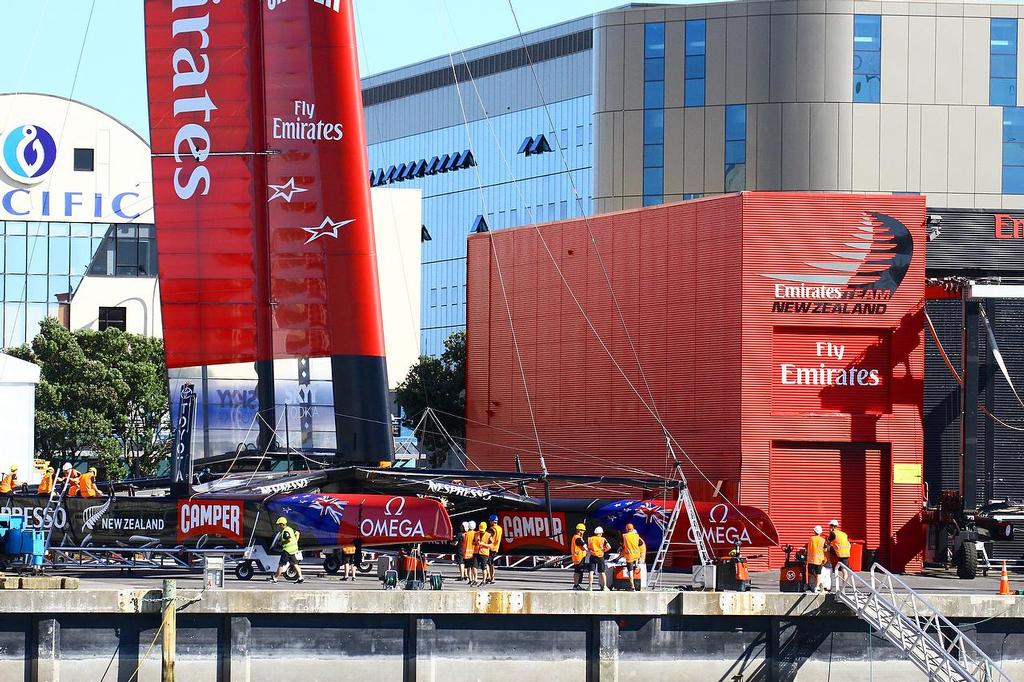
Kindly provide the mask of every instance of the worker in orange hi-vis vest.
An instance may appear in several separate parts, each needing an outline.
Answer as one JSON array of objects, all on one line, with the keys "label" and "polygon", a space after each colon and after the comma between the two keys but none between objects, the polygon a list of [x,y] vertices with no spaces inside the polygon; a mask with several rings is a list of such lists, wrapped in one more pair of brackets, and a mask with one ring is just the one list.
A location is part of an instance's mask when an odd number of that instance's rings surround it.
[{"label": "worker in orange hi-vis vest", "polygon": [[814,534],[809,539],[806,546],[806,560],[805,560],[807,583],[808,591],[819,592],[819,581],[822,569],[827,560],[826,551],[826,540],[822,535],[823,531],[821,525],[816,525],[813,530]]},{"label": "worker in orange hi-vis vest", "polygon": [[570,557],[574,568],[574,574],[573,589],[579,591],[583,591],[582,582],[582,578],[585,573],[591,572],[591,567],[588,558],[587,542],[584,536],[586,528],[584,523],[578,523],[575,528],[576,532],[572,537],[570,549],[571,551]]},{"label": "worker in orange hi-vis vest", "polygon": [[79,495],[80,487],[80,481],[81,473],[74,468],[68,468],[65,473],[69,478],[69,485],[67,493],[67,497],[76,497]]},{"label": "worker in orange hi-vis vest", "polygon": [[48,466],[45,470],[44,474],[37,488],[37,495],[44,495],[48,496],[51,492],[53,488],[55,471],[52,466]]},{"label": "worker in orange hi-vis vest", "polygon": [[[594,535],[589,538],[587,542],[588,549],[591,557],[591,566],[593,571],[599,573],[599,583],[601,591],[608,590],[606,574],[606,564],[605,557],[607,553],[611,551],[611,547],[607,540],[603,537],[603,529],[599,526],[594,529]],[[593,584],[594,574],[591,573],[589,581],[589,589],[593,591]]]},{"label": "worker in orange hi-vis vest", "polygon": [[79,480],[80,496],[84,498],[91,498],[99,496],[103,496],[99,490],[95,483],[95,478],[98,470],[94,467],[90,467],[86,473],[80,475]]},{"label": "worker in orange hi-vis vest", "polygon": [[18,484],[17,477],[17,466],[12,465],[8,474],[4,476],[0,482],[0,494],[10,494],[14,492]]},{"label": "worker in orange hi-vis vest", "polygon": [[622,536],[622,547],[621,554],[626,563],[626,568],[629,579],[629,591],[635,591],[634,573],[640,561],[642,561],[646,552],[646,546],[643,539],[639,535],[632,523],[627,523],[625,531]]},{"label": "worker in orange hi-vis vest", "polygon": [[458,547],[456,557],[459,569],[459,576],[456,580],[463,581],[467,580],[468,574],[468,568],[465,562],[464,557],[467,546],[467,535],[469,532],[469,521],[462,522],[462,530],[458,537]]},{"label": "worker in orange hi-vis vest", "polygon": [[471,586],[484,584],[485,579],[487,574],[486,569],[491,553],[491,546],[493,534],[488,529],[487,522],[483,521],[479,524],[474,538],[475,550],[475,569],[478,580],[469,582]]},{"label": "worker in orange hi-vis vest", "polygon": [[467,530],[464,534],[461,546],[461,555],[466,573],[466,578],[472,585],[477,579],[475,562],[476,546],[476,521],[469,521],[467,524]]},{"label": "worker in orange hi-vis vest", "polygon": [[503,531],[498,522],[498,515],[492,514],[489,518],[491,536],[490,553],[486,560],[484,583],[495,583],[495,560],[500,547]]},{"label": "worker in orange hi-vis vest", "polygon": [[838,564],[842,564],[849,568],[849,560],[851,552],[851,545],[848,535],[840,529],[838,520],[834,519],[830,523],[830,532],[828,538],[828,544]]}]

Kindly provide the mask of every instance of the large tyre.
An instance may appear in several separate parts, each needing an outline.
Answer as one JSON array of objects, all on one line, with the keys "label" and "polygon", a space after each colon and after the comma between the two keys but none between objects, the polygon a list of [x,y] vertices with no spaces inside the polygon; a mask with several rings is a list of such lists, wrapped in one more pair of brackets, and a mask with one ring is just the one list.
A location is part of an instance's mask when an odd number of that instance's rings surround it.
[{"label": "large tyre", "polygon": [[330,574],[336,574],[340,569],[340,562],[336,554],[331,553],[326,556],[323,562],[323,567],[326,572]]},{"label": "large tyre", "polygon": [[971,541],[966,541],[962,543],[957,562],[957,574],[960,579],[974,580],[977,576],[978,568],[977,547],[975,542]]},{"label": "large tyre", "polygon": [[373,563],[369,560],[364,560],[357,565],[358,572],[364,574],[370,573],[373,568]]},{"label": "large tyre", "polygon": [[298,571],[296,566],[289,564],[287,568],[284,573],[285,578],[290,581],[294,581],[298,579]]},{"label": "large tyre", "polygon": [[235,572],[236,578],[248,581],[254,576],[254,568],[252,562],[248,561],[241,561],[236,565]]}]

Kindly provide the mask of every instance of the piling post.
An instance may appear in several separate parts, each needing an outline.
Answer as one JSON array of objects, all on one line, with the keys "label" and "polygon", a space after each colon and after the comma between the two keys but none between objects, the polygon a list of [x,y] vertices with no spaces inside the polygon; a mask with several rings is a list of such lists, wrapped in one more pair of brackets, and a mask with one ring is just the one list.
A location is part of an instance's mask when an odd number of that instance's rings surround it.
[{"label": "piling post", "polygon": [[163,584],[162,617],[162,682],[174,682],[174,668],[176,641],[176,581],[172,579],[164,579]]}]

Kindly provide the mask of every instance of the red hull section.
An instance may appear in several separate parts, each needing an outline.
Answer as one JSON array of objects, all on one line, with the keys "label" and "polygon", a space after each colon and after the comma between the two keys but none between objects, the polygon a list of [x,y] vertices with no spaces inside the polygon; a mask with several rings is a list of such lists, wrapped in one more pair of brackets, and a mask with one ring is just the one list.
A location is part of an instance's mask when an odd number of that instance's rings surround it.
[{"label": "red hull section", "polygon": [[313,493],[298,493],[267,499],[266,506],[272,517],[283,516],[298,530],[307,543],[313,543],[319,546],[332,546],[360,539],[365,546],[446,542],[452,539],[451,521],[442,503],[437,499],[383,495]]},{"label": "red hull section", "polygon": [[[925,207],[924,198],[817,194],[745,193],[590,218],[589,226],[580,220],[471,236],[469,240],[467,321],[468,333],[467,403],[469,455],[483,468],[510,468],[514,453],[536,453],[537,447],[519,364],[521,360],[548,468],[598,474],[629,467],[660,475],[670,474],[662,432],[651,411],[656,411],[694,463],[679,455],[699,497],[709,488],[702,474],[745,505],[767,511],[782,544],[804,545],[813,526],[837,517],[855,540],[862,540],[893,569],[920,567],[923,534],[918,515],[925,490],[921,480]],[[517,338],[514,344],[504,301],[507,294]],[[771,565],[779,565],[785,556],[778,547],[769,552]]]},{"label": "red hull section", "polygon": [[354,356],[383,357],[384,351],[371,217],[363,117],[351,2],[317,3],[300,0],[286,3],[147,0],[145,6],[154,196],[157,223],[161,292],[168,366],[178,368],[300,357]]}]

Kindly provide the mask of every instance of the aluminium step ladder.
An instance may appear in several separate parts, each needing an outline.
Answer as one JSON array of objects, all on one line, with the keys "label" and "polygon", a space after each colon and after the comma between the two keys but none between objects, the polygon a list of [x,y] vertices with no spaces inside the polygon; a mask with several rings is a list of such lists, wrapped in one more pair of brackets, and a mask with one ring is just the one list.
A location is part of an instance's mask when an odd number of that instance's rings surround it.
[{"label": "aluminium step ladder", "polygon": [[[56,524],[56,513],[63,503],[71,484],[70,467],[55,472],[55,478],[42,517],[45,530],[44,553],[50,549],[54,528]],[[58,473],[63,475],[58,477]]]},{"label": "aluminium step ladder", "polygon": [[932,606],[927,600],[898,577],[876,563],[870,571],[870,579],[866,579],[842,565],[836,566],[834,594],[836,598],[903,652],[927,677],[930,682],[1012,682],[1011,678],[966,635]]},{"label": "aluminium step ladder", "polygon": [[[658,588],[674,533],[682,508],[686,511],[693,541],[697,548],[699,567],[694,567],[694,584],[705,588],[714,587],[714,560],[703,531],[703,526],[697,514],[681,464],[677,458],[669,434],[665,432],[667,450],[673,461],[675,472],[679,478],[677,499],[663,533],[663,537],[651,569],[648,573],[648,589]],[[712,574],[709,581],[708,575],[709,570]]]}]

